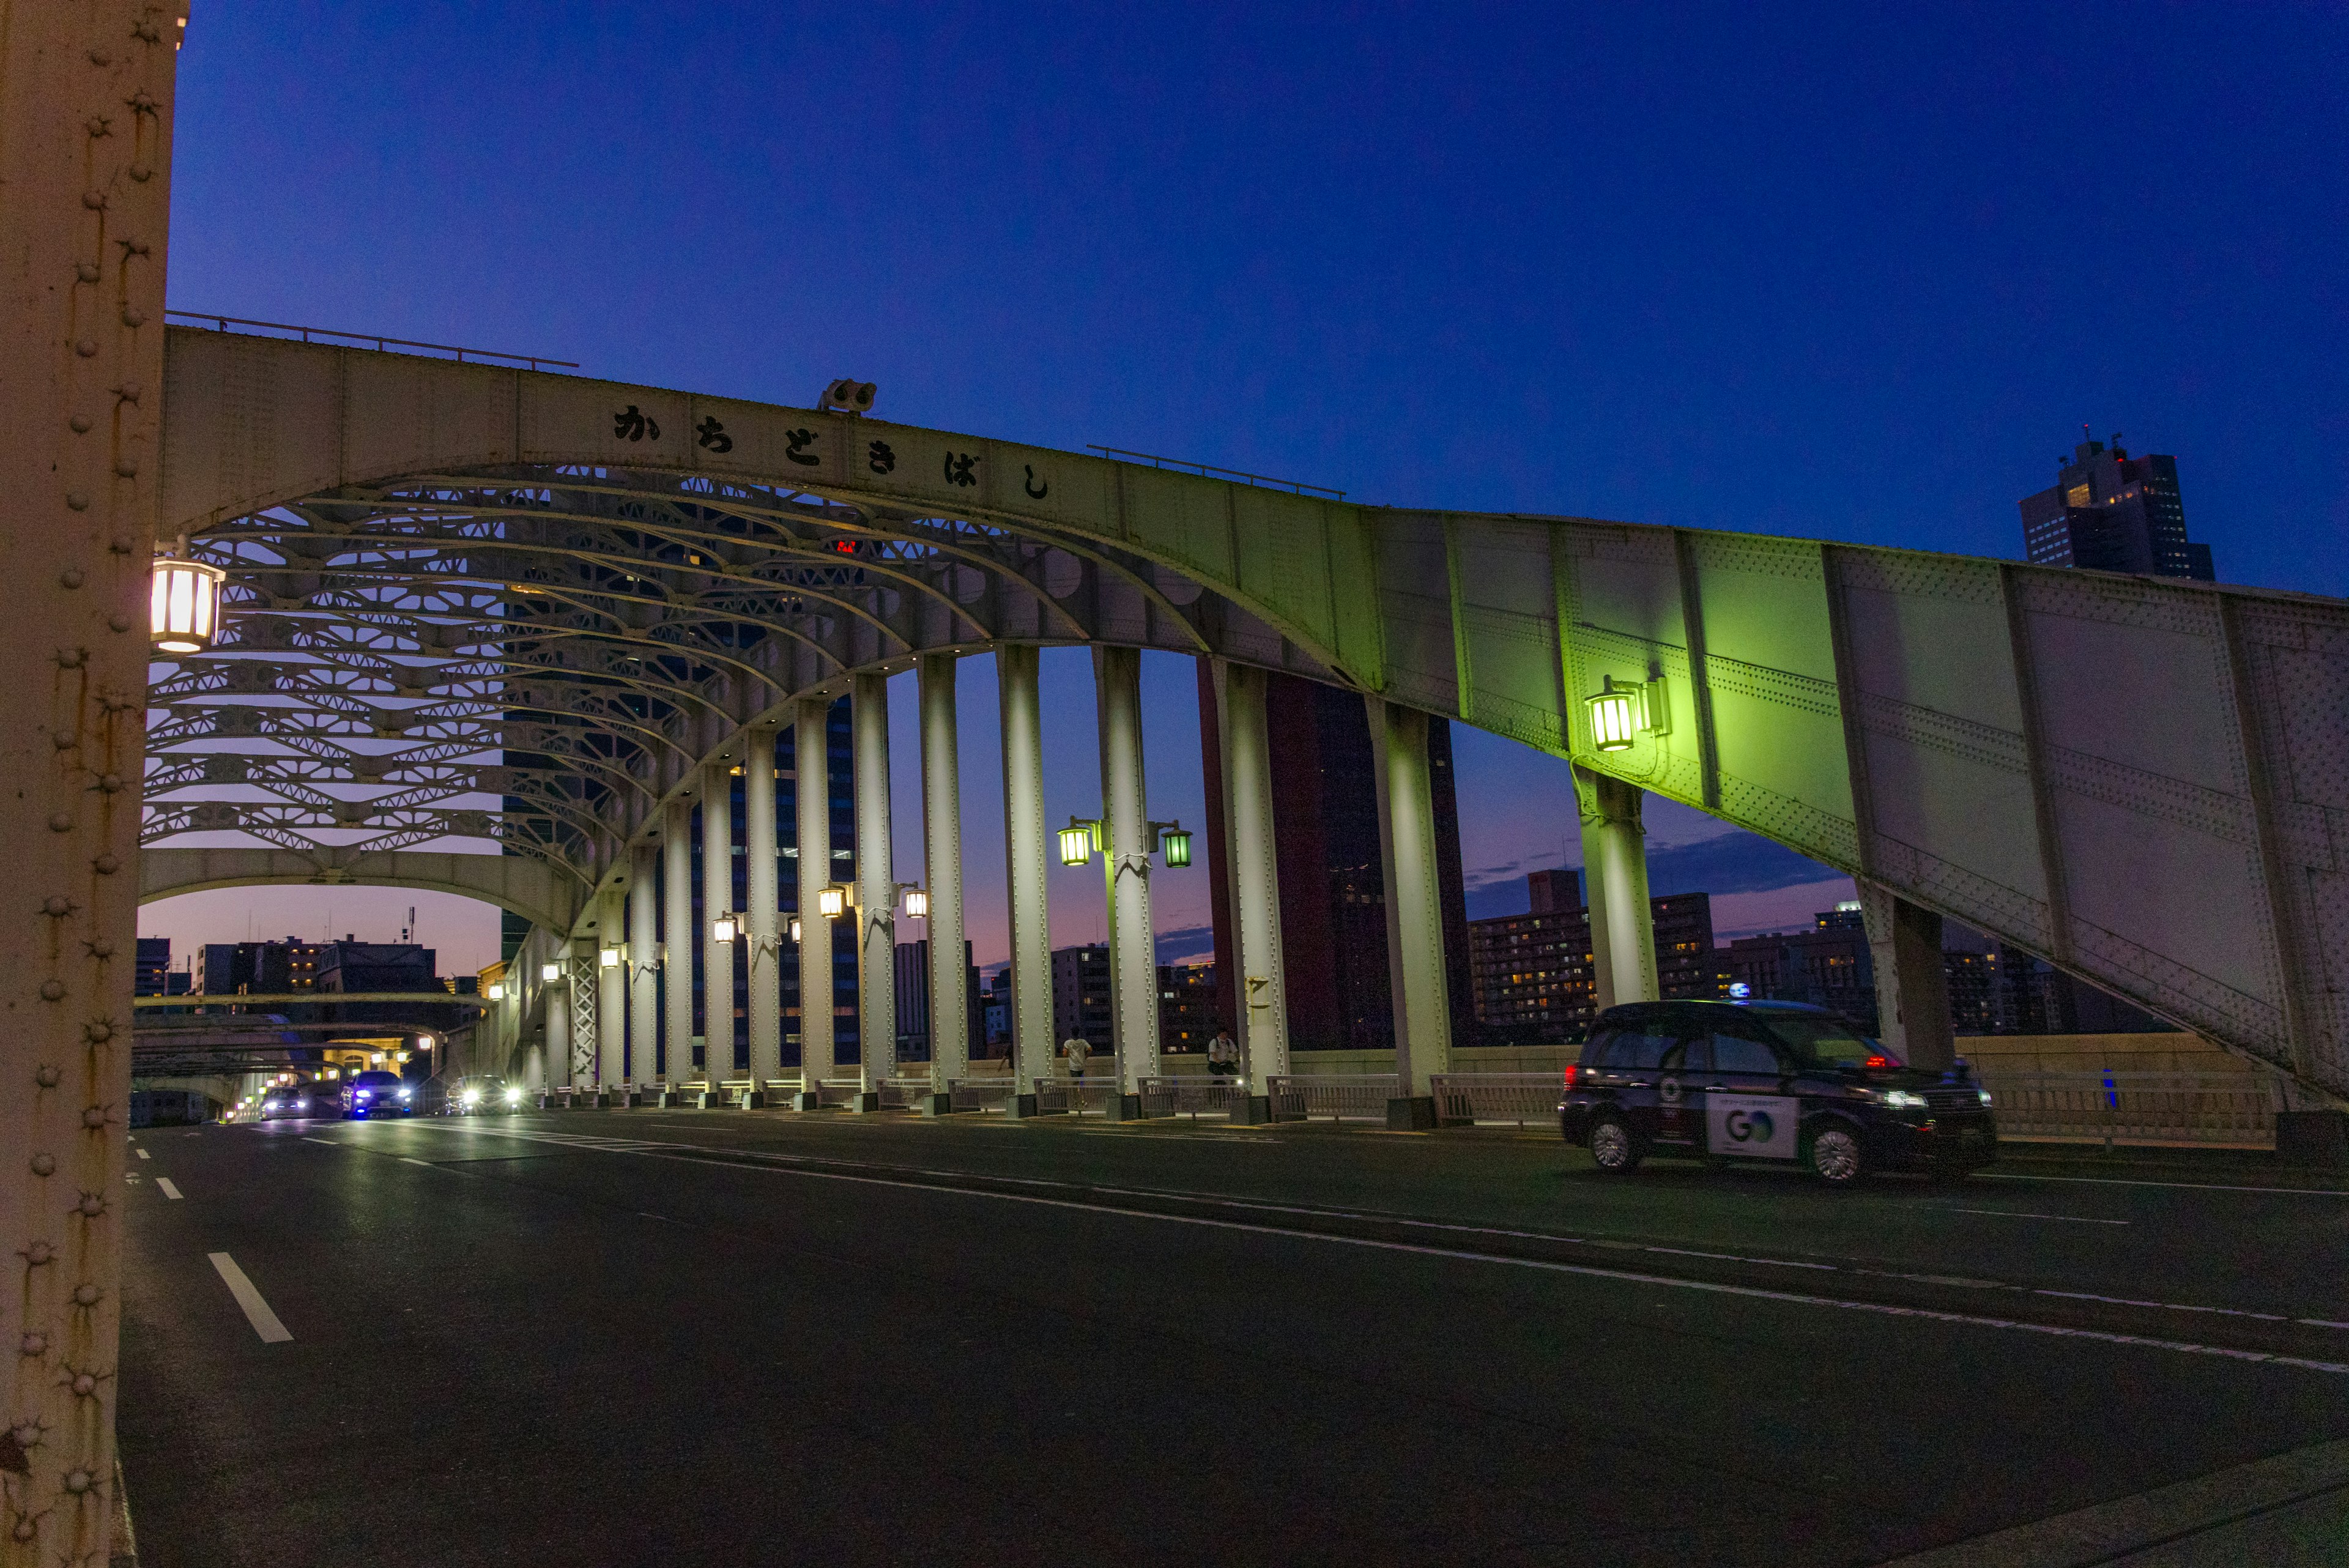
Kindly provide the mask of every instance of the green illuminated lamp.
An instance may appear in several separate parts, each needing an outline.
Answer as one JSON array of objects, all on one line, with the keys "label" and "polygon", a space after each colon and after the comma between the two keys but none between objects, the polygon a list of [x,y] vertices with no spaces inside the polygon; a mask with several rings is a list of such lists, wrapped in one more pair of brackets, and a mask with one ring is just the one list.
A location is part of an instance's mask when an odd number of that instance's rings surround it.
[{"label": "green illuminated lamp", "polygon": [[1090,860],[1092,850],[1092,826],[1091,823],[1072,819],[1069,826],[1060,831],[1058,836],[1061,859],[1064,866],[1072,867],[1083,865]]},{"label": "green illuminated lamp", "polygon": [[1161,836],[1160,846],[1165,864],[1170,867],[1186,867],[1192,864],[1192,836],[1176,823],[1168,825]]},{"label": "green illuminated lamp", "polygon": [[1601,692],[1586,699],[1595,749],[1602,753],[1618,752],[1631,748],[1637,732],[1640,693],[1630,689],[1617,689],[1611,676],[1604,678]]}]

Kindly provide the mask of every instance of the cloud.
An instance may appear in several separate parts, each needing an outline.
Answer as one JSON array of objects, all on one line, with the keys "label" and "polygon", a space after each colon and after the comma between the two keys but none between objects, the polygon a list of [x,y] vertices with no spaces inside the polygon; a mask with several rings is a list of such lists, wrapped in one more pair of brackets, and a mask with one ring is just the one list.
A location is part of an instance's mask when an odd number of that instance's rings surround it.
[{"label": "cloud", "polygon": [[1156,961],[1162,964],[1174,964],[1204,957],[1212,958],[1214,944],[1212,925],[1198,925],[1157,932],[1155,936]]}]

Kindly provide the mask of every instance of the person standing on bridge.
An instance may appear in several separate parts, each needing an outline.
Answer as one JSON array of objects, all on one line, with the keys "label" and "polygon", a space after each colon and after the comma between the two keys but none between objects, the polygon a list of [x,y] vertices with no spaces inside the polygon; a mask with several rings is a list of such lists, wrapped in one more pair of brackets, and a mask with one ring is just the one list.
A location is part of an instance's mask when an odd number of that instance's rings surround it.
[{"label": "person standing on bridge", "polygon": [[1089,1044],[1081,1035],[1071,1035],[1061,1046],[1071,1078],[1077,1083],[1081,1084],[1091,1052]]}]

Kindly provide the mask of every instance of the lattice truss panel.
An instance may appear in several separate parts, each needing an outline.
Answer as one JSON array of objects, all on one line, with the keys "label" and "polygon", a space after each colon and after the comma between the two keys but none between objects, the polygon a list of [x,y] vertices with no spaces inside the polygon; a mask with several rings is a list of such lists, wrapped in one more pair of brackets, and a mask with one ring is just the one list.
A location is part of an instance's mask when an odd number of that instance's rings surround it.
[{"label": "lattice truss panel", "polygon": [[1191,653],[1232,646],[1326,679],[1327,672],[1237,607],[1168,568],[1088,541],[677,475],[562,468],[520,468],[323,495],[233,521],[190,540],[191,554],[225,568],[224,631],[214,650],[151,670],[143,843],[200,834],[335,855],[420,847],[499,849],[539,858],[589,884],[668,786],[743,722],[845,671],[936,648],[1015,639],[1133,641]]}]

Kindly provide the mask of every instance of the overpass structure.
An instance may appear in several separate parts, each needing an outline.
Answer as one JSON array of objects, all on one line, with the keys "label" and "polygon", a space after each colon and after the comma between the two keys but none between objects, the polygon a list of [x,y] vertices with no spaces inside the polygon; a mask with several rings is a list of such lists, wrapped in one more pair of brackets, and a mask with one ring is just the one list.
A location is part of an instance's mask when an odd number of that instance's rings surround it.
[{"label": "overpass structure", "polygon": [[[34,1151],[0,1176],[0,1340],[7,1341],[6,1543],[24,1561],[86,1561],[108,1534],[121,1181],[136,902],[176,888],[326,878],[468,890],[533,921],[499,1023],[509,1042],[552,1041],[542,1078],[709,1085],[740,1061],[758,1092],[781,1076],[783,969],[827,996],[835,940],[859,954],[863,1094],[889,1068],[895,876],[887,857],[886,676],[919,669],[931,950],[962,947],[954,689],[958,659],[992,650],[1001,687],[1018,1050],[1024,1071],[1048,1071],[1050,1044],[1037,657],[1046,644],[1094,649],[1104,803],[1075,850],[1102,853],[1111,886],[1118,1072],[1127,1089],[1156,1066],[1150,819],[1140,763],[1139,650],[1209,656],[1221,681],[1230,865],[1252,1073],[1278,1074],[1286,1046],[1261,672],[1285,670],[1361,692],[1376,742],[1399,1064],[1408,1102],[1445,1064],[1448,1037],[1427,784],[1425,717],[1442,714],[1572,760],[1586,840],[1603,1001],[1652,992],[1638,803],[1661,793],[1764,835],[1859,878],[1896,1032],[1920,1061],[1945,1048],[1935,924],[1953,916],[2328,1092],[2349,1093],[2349,607],[2335,600],[1804,541],[1574,519],[1402,510],[862,417],[549,373],[165,326],[175,5],[98,0],[0,15],[0,154],[10,377],[0,382],[7,669],[0,706],[14,962],[0,978],[0,1148]],[[835,881],[824,791],[797,792],[798,940],[781,919],[776,784],[788,729],[821,749],[830,705],[852,698],[859,790],[853,886]],[[686,966],[733,961],[690,914],[693,859],[731,866],[730,777],[746,779],[747,908],[729,909],[753,976],[744,1056],[715,1008],[695,1073]],[[156,541],[221,573],[226,618],[217,639],[153,664],[146,627]],[[931,983],[947,1075],[968,1002],[958,965]],[[833,1068],[830,1009],[799,1020],[802,1094]]]}]

